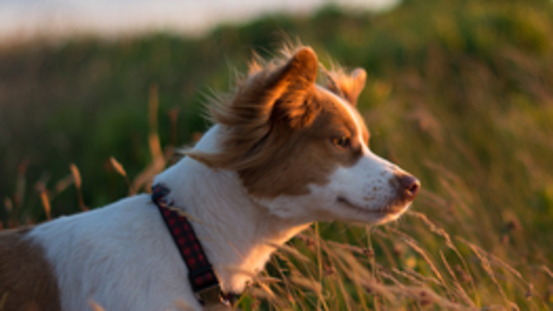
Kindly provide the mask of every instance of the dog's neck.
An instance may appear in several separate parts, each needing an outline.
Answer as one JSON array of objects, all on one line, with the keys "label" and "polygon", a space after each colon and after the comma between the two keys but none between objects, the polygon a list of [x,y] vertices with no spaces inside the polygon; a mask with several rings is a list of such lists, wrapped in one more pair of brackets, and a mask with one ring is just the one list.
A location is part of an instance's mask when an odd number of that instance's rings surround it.
[{"label": "dog's neck", "polygon": [[[267,210],[249,195],[235,172],[211,169],[190,158],[185,158],[155,178],[155,183],[162,183],[171,189],[170,197],[176,206],[181,208],[188,214],[195,230],[210,260],[218,274],[225,292],[240,293],[255,274],[262,269],[273,251],[309,225],[309,223],[296,222],[269,214]],[[215,151],[218,132],[217,126],[206,133],[196,147],[203,151]]]}]

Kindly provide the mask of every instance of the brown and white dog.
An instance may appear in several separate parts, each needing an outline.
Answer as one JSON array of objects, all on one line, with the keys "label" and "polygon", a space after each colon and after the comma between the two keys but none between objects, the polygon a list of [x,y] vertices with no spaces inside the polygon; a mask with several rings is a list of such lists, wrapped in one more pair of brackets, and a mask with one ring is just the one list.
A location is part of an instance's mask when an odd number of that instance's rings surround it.
[{"label": "brown and white dog", "polygon": [[[396,219],[407,209],[420,188],[419,181],[393,164],[373,154],[368,148],[369,132],[355,107],[357,99],[365,84],[365,70],[357,69],[350,75],[339,72],[330,73],[329,85],[325,87],[315,84],[319,66],[316,54],[306,46],[282,59],[262,64],[252,63],[249,75],[242,81],[234,94],[211,108],[215,124],[182,160],[156,177],[154,183],[162,183],[171,189],[170,200],[188,214],[209,259],[217,273],[225,292],[240,293],[254,274],[262,269],[277,245],[281,245],[315,221],[331,221],[336,220],[379,224]],[[175,301],[184,300],[194,311],[202,309],[187,280],[187,269],[156,207],[147,193],[121,200],[108,206],[72,216],[59,218],[28,230],[3,232],[0,236],[0,305],[3,310],[88,310],[90,301],[94,301],[108,310],[169,310],[175,308]]]}]

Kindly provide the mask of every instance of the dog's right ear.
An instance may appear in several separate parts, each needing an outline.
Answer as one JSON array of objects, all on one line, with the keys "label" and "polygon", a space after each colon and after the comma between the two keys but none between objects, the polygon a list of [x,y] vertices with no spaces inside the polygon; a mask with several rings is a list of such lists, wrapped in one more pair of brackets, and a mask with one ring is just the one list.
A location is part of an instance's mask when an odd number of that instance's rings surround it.
[{"label": "dog's right ear", "polygon": [[283,122],[291,128],[296,129],[309,125],[314,119],[319,109],[318,105],[312,101],[313,94],[318,71],[318,62],[317,57],[313,50],[308,47],[304,47],[296,52],[286,63],[270,72],[263,84],[264,91],[267,97],[264,104],[272,107],[271,111],[270,120],[274,122]]},{"label": "dog's right ear", "polygon": [[273,70],[266,80],[265,86],[269,89],[275,89],[286,88],[300,90],[309,88],[314,85],[317,76],[318,66],[317,56],[312,49],[308,47],[304,47],[295,53],[287,62],[287,63]]},{"label": "dog's right ear", "polygon": [[222,101],[211,108],[211,116],[214,121],[230,130],[225,135],[218,152],[214,154],[208,154],[195,149],[186,151],[185,154],[211,167],[239,170],[257,165],[264,159],[260,154],[267,141],[269,133],[276,127],[283,129],[289,133],[293,130],[302,128],[311,124],[320,110],[319,106],[313,99],[318,68],[318,62],[317,57],[311,48],[306,47],[300,49],[283,64],[275,66],[268,65],[265,69],[254,63],[248,78],[240,84],[237,93],[231,101]]}]

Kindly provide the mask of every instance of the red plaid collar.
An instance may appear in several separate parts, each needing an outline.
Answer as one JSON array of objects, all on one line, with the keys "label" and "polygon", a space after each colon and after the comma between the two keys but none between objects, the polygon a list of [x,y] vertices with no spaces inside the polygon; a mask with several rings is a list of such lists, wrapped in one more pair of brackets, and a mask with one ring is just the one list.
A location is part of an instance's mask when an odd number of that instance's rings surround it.
[{"label": "red plaid collar", "polygon": [[167,196],[170,192],[170,189],[163,185],[159,184],[152,187],[152,200],[157,206],[189,271],[189,281],[196,296],[202,305],[206,306],[216,304],[220,304],[231,305],[236,296],[231,294],[225,295],[221,288],[219,280],[202,247],[188,219],[174,206],[172,201],[168,201]]}]

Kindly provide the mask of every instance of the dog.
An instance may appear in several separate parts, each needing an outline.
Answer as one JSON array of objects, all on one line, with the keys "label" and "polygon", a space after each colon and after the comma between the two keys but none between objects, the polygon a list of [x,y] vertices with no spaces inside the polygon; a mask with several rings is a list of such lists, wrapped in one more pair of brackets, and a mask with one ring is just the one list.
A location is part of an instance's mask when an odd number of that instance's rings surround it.
[{"label": "dog", "polygon": [[[179,300],[193,311],[228,306],[231,294],[240,294],[256,273],[263,269],[272,252],[314,222],[336,220],[369,224],[380,224],[397,219],[408,208],[420,189],[420,182],[413,176],[368,150],[369,132],[356,107],[357,99],[365,85],[366,72],[359,68],[350,73],[340,70],[325,72],[328,83],[316,84],[320,65],[312,48],[303,46],[269,62],[252,61],[248,75],[239,82],[233,94],[221,97],[209,110],[214,124],[194,147],[184,152],[186,156],[154,178],[154,195],[142,194],[126,198],[102,208],[53,220],[29,229],[3,232],[0,238],[0,301],[4,310],[87,310],[91,301],[108,310],[173,310]],[[181,225],[190,227],[197,241],[191,247],[202,252],[194,255],[209,263],[198,272],[193,272],[190,263],[178,243]],[[215,278],[216,283],[197,291],[192,279],[201,274]],[[175,228],[175,220],[165,218],[163,212],[184,220]]]}]

